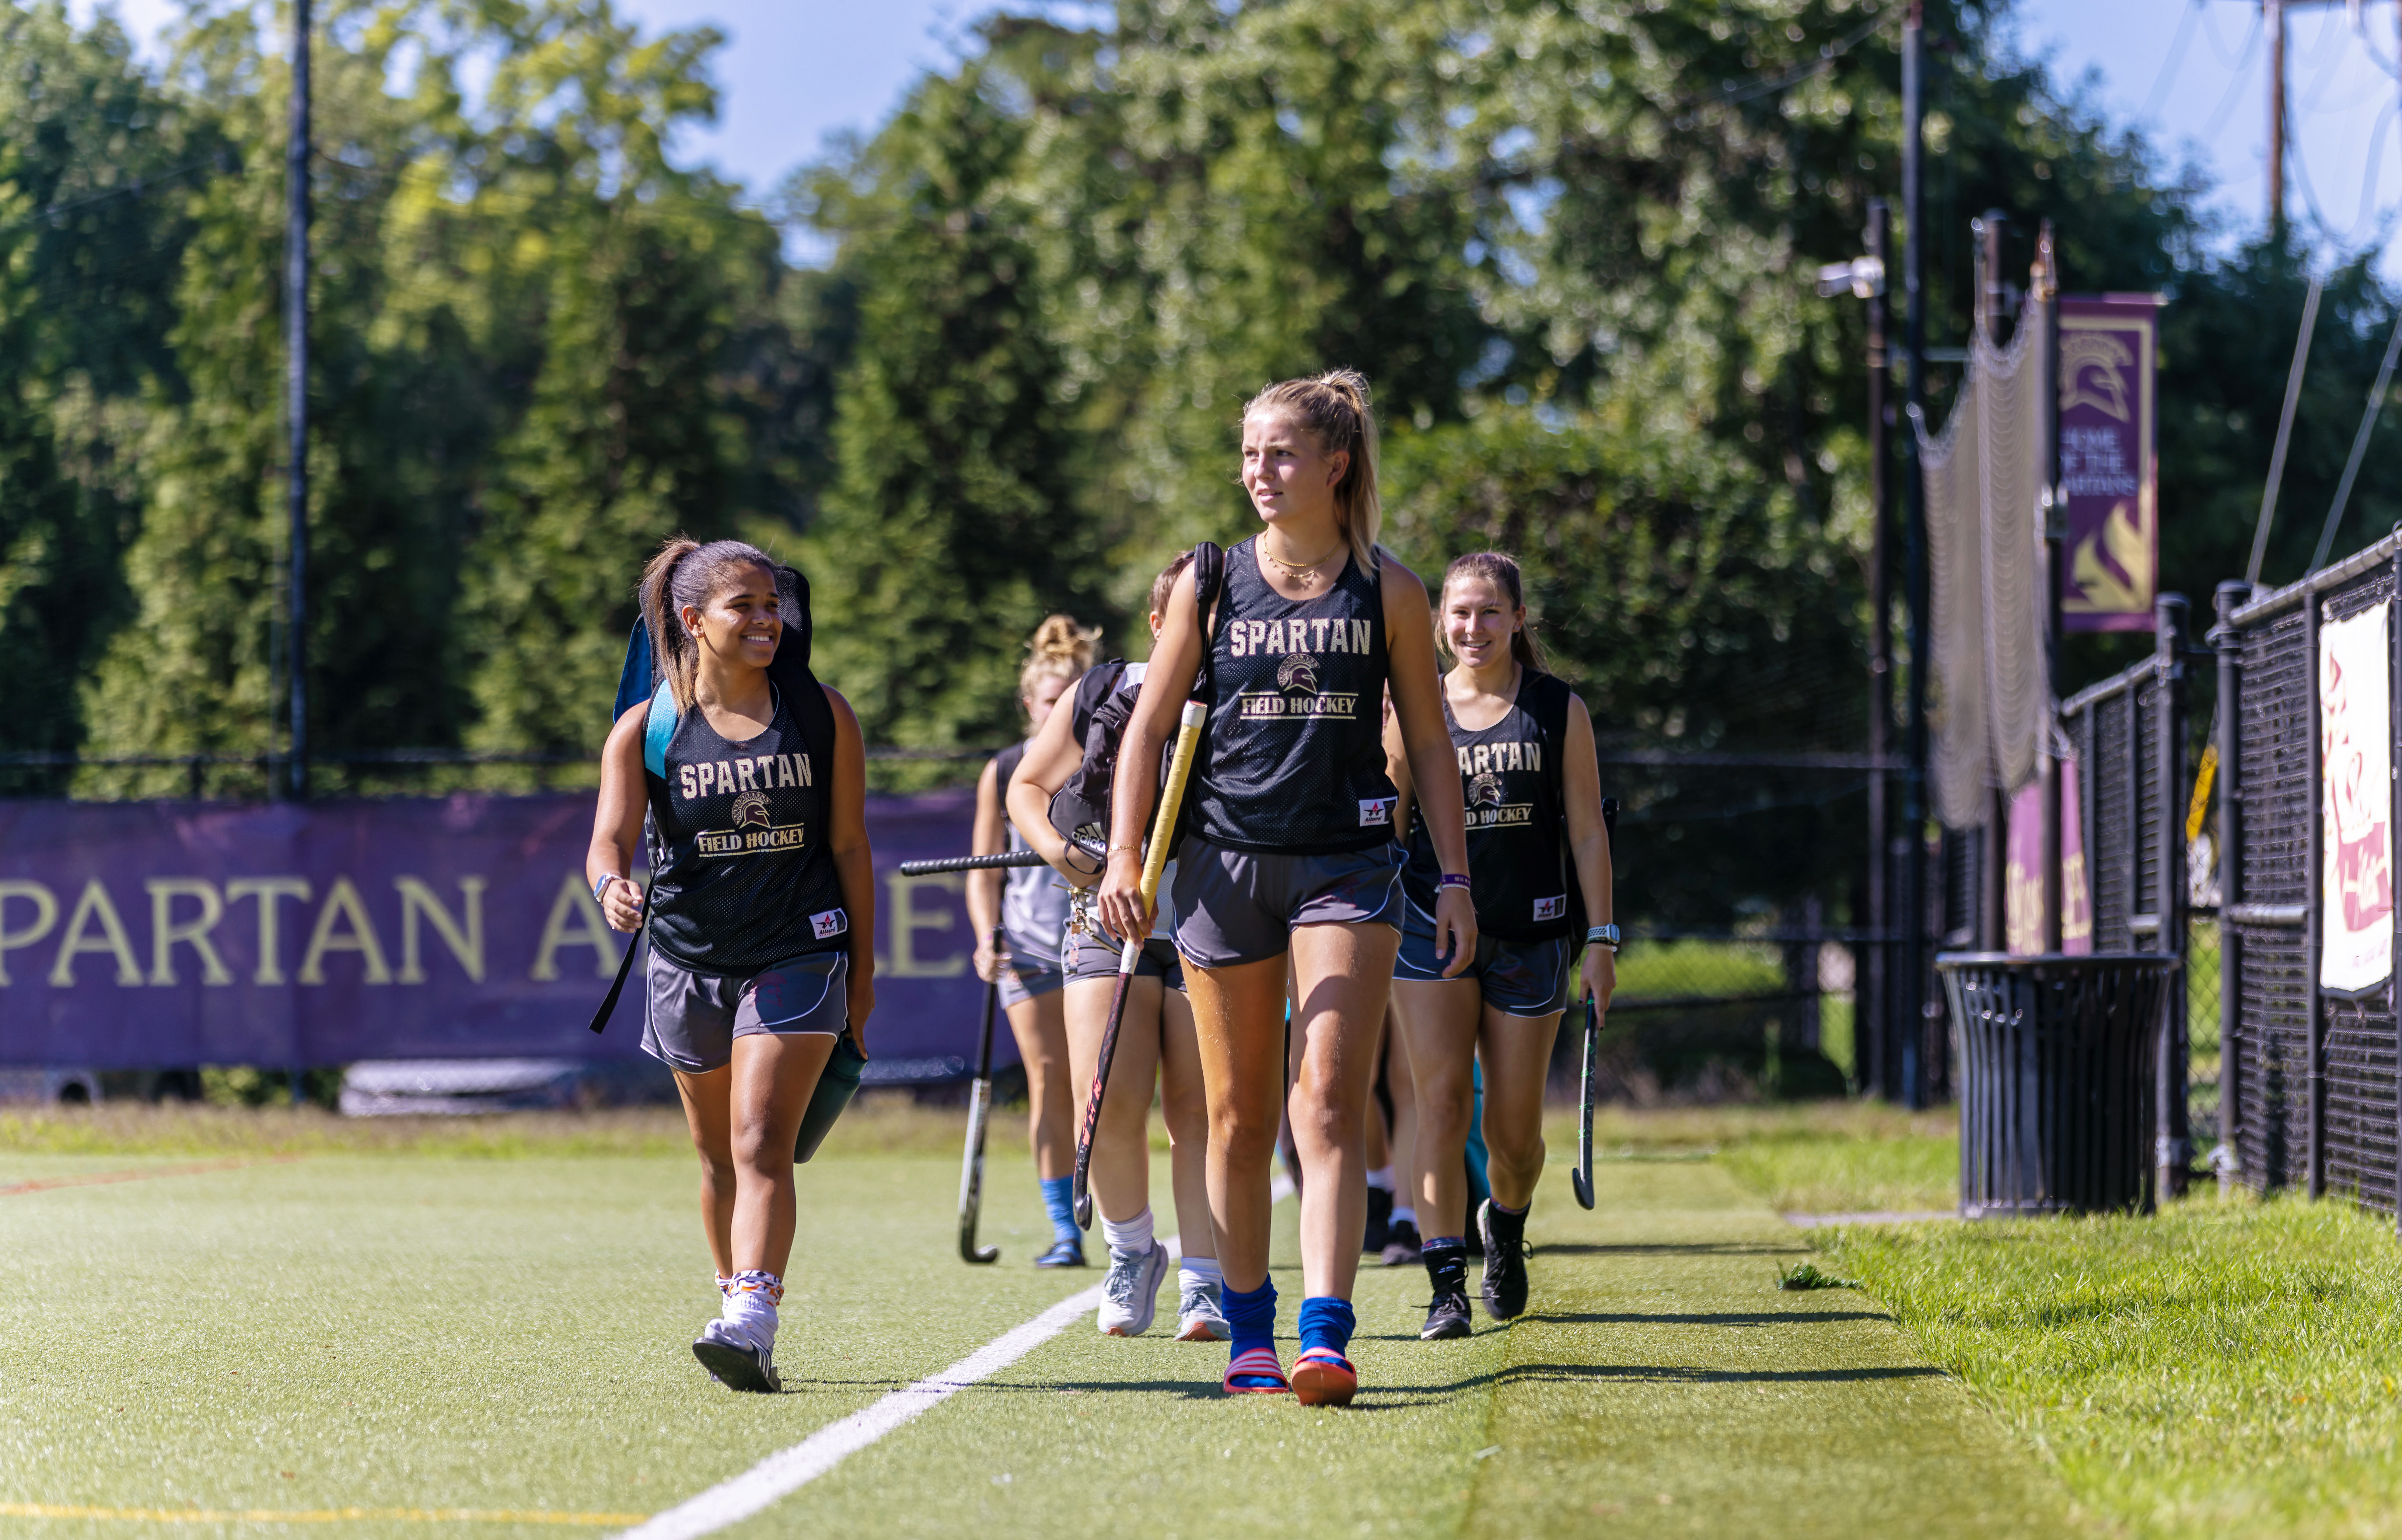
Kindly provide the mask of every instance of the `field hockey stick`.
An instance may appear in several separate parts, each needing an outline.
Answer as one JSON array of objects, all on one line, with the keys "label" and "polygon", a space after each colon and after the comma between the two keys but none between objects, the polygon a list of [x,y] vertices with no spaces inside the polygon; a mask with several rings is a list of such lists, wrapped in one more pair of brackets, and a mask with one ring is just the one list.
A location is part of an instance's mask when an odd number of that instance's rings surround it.
[{"label": "field hockey stick", "polygon": [[[989,1264],[1001,1256],[998,1245],[978,1247],[977,1237],[987,1134],[991,1100],[991,1062],[998,984],[998,968],[994,981],[987,983],[982,1003],[977,1064],[973,1088],[961,1176],[959,1244],[961,1260],[973,1264]],[[1003,931],[996,927],[991,939],[992,949],[998,956],[1003,945]]]},{"label": "field hockey stick", "polygon": [[1043,859],[1031,848],[977,856],[925,859],[901,862],[898,868],[901,874],[912,877],[957,872],[1039,867],[1045,864]]},{"label": "field hockey stick", "polygon": [[[1592,1133],[1599,1024],[1595,1003],[1589,992],[1586,998],[1580,1107],[1580,1127],[1577,1163],[1571,1174],[1573,1192],[1579,1204],[1588,1211],[1594,1207]],[[1613,833],[1619,804],[1615,797],[1603,800],[1602,810],[1606,840]]]},{"label": "field hockey stick", "polygon": [[[1072,1182],[1073,1213],[1079,1229],[1090,1229],[1093,1206],[1088,1182],[1092,1147],[1130,988],[1146,938],[1136,934],[1123,942],[1109,1022],[1101,1041],[1097,1067],[1079,1134]],[[1161,791],[1141,873],[1139,889],[1144,914],[1153,914],[1155,897],[1208,710],[1204,702],[1188,700],[1184,706],[1165,786]]]}]

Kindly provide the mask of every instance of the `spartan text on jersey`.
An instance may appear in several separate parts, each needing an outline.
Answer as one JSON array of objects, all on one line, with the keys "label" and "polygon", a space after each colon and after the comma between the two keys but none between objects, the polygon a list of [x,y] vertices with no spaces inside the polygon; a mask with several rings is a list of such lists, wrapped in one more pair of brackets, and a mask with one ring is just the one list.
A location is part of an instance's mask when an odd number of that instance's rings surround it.
[{"label": "spartan text on jersey", "polygon": [[683,800],[758,790],[813,786],[809,754],[805,752],[725,760],[691,762],[677,764],[678,794]]}]

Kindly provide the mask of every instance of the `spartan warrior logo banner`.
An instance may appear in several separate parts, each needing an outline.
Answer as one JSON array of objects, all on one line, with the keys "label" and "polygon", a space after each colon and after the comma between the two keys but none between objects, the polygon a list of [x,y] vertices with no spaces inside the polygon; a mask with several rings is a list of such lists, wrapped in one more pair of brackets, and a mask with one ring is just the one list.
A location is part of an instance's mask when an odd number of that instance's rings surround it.
[{"label": "spartan warrior logo banner", "polygon": [[2155,391],[2159,296],[2122,295],[2098,298],[2063,298],[2060,305],[2059,446],[2061,486],[2066,501],[2064,557],[2058,578],[2063,625],[2069,631],[2150,630],[2157,586],[2158,518]]},{"label": "spartan warrior logo banner", "polygon": [[765,793],[754,790],[739,795],[733,805],[733,822],[737,830],[751,827],[765,829],[771,827],[767,798]]},{"label": "spartan warrior logo banner", "polygon": [[1500,773],[1488,768],[1472,772],[1464,789],[1467,828],[1475,829],[1530,824],[1531,803],[1506,804]]},{"label": "spartan warrior logo banner", "polygon": [[1306,653],[1293,653],[1285,658],[1277,671],[1277,687],[1279,691],[1315,694],[1318,686],[1318,674],[1316,661]]},{"label": "spartan warrior logo banner", "polygon": [[799,824],[779,827],[772,823],[768,795],[756,789],[739,793],[732,804],[732,830],[700,834],[696,843],[699,854],[713,857],[737,857],[768,851],[795,849],[804,844],[804,827]]}]

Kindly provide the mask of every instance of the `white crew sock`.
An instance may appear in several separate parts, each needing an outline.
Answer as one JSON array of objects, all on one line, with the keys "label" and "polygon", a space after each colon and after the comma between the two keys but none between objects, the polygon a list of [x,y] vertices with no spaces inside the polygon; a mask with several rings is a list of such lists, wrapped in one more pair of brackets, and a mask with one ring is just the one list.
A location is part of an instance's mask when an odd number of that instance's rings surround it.
[{"label": "white crew sock", "polygon": [[1391,1223],[1396,1224],[1406,1222],[1415,1227],[1415,1216],[1414,1207],[1401,1205],[1397,1204],[1391,1212],[1389,1218]]},{"label": "white crew sock", "polygon": [[1106,1244],[1113,1254],[1129,1258],[1148,1253],[1153,1245],[1154,1221],[1153,1210],[1147,1204],[1135,1218],[1122,1222],[1102,1218],[1101,1224]]},{"label": "white crew sock", "polygon": [[1369,1189],[1389,1192],[1396,1190],[1393,1167],[1389,1165],[1367,1172],[1366,1182]]},{"label": "white crew sock", "polygon": [[1197,1289],[1222,1289],[1222,1273],[1218,1260],[1213,1258],[1186,1258],[1180,1260],[1179,1270],[1179,1294]]}]

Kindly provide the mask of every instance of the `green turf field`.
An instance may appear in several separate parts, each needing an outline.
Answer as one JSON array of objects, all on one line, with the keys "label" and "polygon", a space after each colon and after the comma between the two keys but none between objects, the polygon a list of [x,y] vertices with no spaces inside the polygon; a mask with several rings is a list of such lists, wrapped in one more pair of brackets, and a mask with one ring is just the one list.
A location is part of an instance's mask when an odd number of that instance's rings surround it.
[{"label": "green turf field", "polygon": [[[995,1152],[986,1234],[1006,1248],[1000,1265],[970,1270],[952,1255],[956,1121],[868,1118],[804,1176],[804,1216],[780,1354],[786,1396],[736,1398],[703,1379],[684,1345],[715,1301],[693,1210],[691,1162],[655,1127],[556,1148],[463,1130],[367,1153],[293,1135],[290,1158],[190,1171],[244,1152],[161,1136],[147,1154],[39,1153],[43,1140],[1,1131],[0,1528],[39,1537],[172,1533],[513,1533],[622,1527],[681,1502],[971,1352],[1099,1278],[1031,1269],[1043,1225],[1022,1151]],[[1222,1347],[1105,1340],[1078,1325],[725,1533],[993,1534],[1396,1534],[2031,1533],[2057,1526],[2067,1500],[2050,1471],[1857,1292],[1778,1293],[1772,1278],[1805,1244],[1719,1163],[1619,1158],[1600,1166],[1600,1211],[1577,1211],[1558,1164],[1535,1214],[1537,1292],[1528,1318],[1456,1343],[1419,1344],[1420,1272],[1369,1269],[1360,1294],[1361,1400],[1341,1413],[1217,1394]],[[1287,1332],[1298,1302],[1287,1204],[1277,1258]],[[102,1185],[46,1185],[145,1168],[182,1173]]]}]

